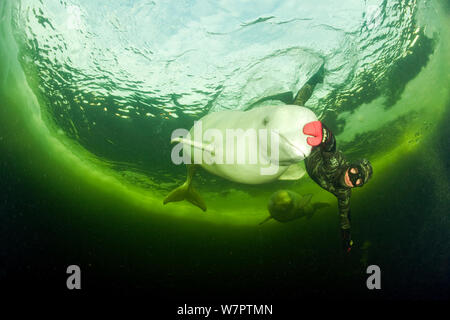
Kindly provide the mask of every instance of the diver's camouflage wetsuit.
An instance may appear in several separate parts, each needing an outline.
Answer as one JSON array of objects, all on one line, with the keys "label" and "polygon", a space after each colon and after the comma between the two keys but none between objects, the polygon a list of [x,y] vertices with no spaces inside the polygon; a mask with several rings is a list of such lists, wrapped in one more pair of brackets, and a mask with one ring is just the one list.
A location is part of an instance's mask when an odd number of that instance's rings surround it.
[{"label": "diver's camouflage wetsuit", "polygon": [[[372,168],[370,162],[366,159],[362,159],[355,163],[350,163],[346,160],[341,152],[336,150],[336,141],[331,131],[321,122],[322,132],[323,134],[321,143],[317,146],[313,147],[311,153],[305,160],[306,169],[310,177],[320,186],[337,197],[340,219],[340,223],[343,248],[349,253],[353,244],[350,232],[350,205],[351,189],[345,181],[346,175],[354,187],[362,187],[370,178],[372,174]],[[323,65],[318,73],[300,89],[293,103],[304,107],[306,102],[311,96],[314,89],[317,83],[323,82]]]},{"label": "diver's camouflage wetsuit", "polygon": [[341,180],[349,166],[349,162],[346,160],[341,152],[336,150],[336,142],[334,136],[328,129],[329,134],[328,139],[317,147],[313,147],[310,155],[305,160],[306,169],[309,175],[317,184],[337,197],[340,217],[340,229],[349,231],[350,227],[350,206],[351,188],[344,186]]}]

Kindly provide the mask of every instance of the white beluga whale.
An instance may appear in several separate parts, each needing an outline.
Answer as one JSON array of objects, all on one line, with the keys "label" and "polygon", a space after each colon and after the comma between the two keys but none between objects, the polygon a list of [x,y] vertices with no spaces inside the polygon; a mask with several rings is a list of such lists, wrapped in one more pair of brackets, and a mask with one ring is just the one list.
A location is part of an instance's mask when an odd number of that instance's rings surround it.
[{"label": "white beluga whale", "polygon": [[177,164],[183,163],[187,164],[188,170],[187,180],[183,185],[175,189],[164,199],[164,203],[187,200],[205,211],[207,206],[191,185],[195,166],[200,165],[206,170],[216,175],[232,181],[247,184],[257,184],[268,183],[279,179],[286,180],[292,180],[301,178],[305,172],[298,164],[310,154],[312,146],[306,140],[312,139],[310,129],[306,135],[303,129],[305,125],[318,122],[317,117],[310,109],[296,105],[284,105],[282,106],[264,106],[245,111],[224,111],[208,114],[195,123],[189,132],[185,130],[176,130],[172,136],[171,142],[177,144],[172,151],[172,161]]}]

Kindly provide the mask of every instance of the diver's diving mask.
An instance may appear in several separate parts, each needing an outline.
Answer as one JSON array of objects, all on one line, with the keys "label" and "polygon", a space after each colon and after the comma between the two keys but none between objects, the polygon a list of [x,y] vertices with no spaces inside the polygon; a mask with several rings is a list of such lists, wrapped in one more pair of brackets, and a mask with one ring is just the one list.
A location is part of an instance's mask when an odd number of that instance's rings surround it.
[{"label": "diver's diving mask", "polygon": [[366,183],[367,183],[370,178],[372,174],[372,167],[370,163],[367,159],[364,159],[356,163],[352,163],[349,167],[348,172],[349,179],[355,188],[356,187],[361,187]]}]

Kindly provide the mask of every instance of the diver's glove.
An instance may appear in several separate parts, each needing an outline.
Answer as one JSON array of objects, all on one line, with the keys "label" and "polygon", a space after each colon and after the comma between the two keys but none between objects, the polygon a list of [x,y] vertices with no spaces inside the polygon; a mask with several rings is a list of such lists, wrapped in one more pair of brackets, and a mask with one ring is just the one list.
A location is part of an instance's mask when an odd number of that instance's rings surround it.
[{"label": "diver's glove", "polygon": [[351,240],[351,236],[350,229],[341,229],[342,244],[343,248],[346,253],[350,253],[351,250],[353,245],[353,241]]},{"label": "diver's glove", "polygon": [[327,144],[331,141],[332,137],[332,134],[330,130],[323,124],[319,121],[314,121],[306,124],[303,128],[303,132],[304,134],[312,136],[307,138],[307,143],[311,146],[315,147],[321,144]]}]

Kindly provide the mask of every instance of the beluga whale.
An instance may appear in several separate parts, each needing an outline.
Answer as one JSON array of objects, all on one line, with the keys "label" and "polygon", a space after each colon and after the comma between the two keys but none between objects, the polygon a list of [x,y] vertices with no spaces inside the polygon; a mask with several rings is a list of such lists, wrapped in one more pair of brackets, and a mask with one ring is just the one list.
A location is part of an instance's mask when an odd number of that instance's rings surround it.
[{"label": "beluga whale", "polygon": [[320,203],[322,202],[311,203],[312,194],[301,195],[289,190],[279,190],[272,195],[270,199],[267,207],[270,215],[260,223],[260,225],[272,219],[283,223],[292,221],[304,217],[310,219],[317,210],[331,206],[327,203]]},{"label": "beluga whale", "polygon": [[200,166],[211,173],[231,181],[247,184],[259,184],[268,183],[278,180],[293,180],[301,178],[305,172],[299,164],[303,160],[311,153],[312,146],[319,144],[322,136],[321,126],[316,115],[308,108],[296,105],[259,106],[248,111],[231,110],[221,111],[208,114],[196,121],[190,130],[180,129],[174,131],[170,142],[176,144],[172,150],[171,157],[174,164],[187,164],[187,179],[182,185],[168,194],[164,200],[164,204],[171,202],[186,200],[206,211],[206,204],[192,185],[195,167]]}]

